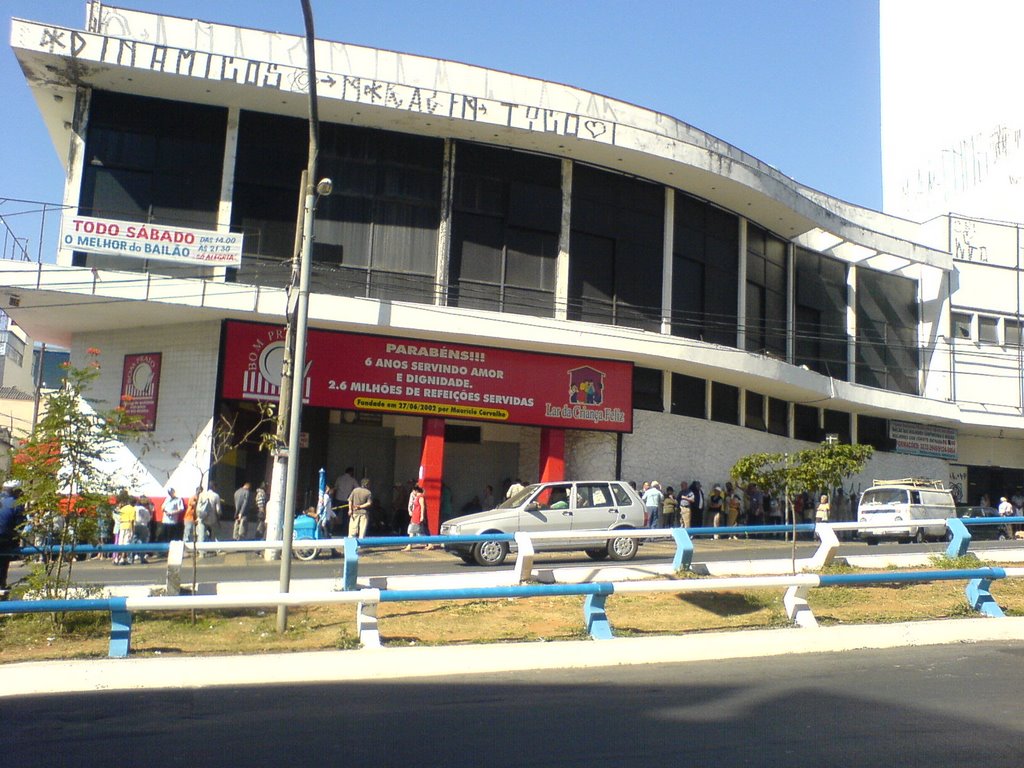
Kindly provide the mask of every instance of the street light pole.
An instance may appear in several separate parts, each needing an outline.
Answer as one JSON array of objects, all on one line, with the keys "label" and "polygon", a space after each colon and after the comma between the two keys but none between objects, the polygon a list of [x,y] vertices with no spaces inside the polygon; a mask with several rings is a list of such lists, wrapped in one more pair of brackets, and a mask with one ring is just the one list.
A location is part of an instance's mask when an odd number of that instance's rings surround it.
[{"label": "street light pole", "polygon": [[[287,448],[287,476],[282,515],[282,545],[279,592],[289,593],[296,490],[298,476],[302,402],[305,380],[305,357],[308,317],[308,299],[313,230],[313,219],[319,185],[315,188],[318,148],[317,74],[315,60],[315,37],[312,8],[309,0],[301,0],[306,34],[307,72],[309,103],[309,146],[307,168],[303,175],[300,189],[305,196],[302,220],[302,240],[298,255],[299,279],[295,310],[295,345],[291,368],[290,419]],[[277,614],[277,632],[282,633],[287,629],[287,606],[280,605]],[[323,193],[329,194],[330,186],[328,181]]]}]

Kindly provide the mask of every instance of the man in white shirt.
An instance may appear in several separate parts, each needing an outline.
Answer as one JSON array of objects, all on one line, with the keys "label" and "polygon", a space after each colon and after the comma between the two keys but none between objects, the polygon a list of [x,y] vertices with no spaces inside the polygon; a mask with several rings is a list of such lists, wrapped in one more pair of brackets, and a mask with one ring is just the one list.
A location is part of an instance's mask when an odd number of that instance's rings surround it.
[{"label": "man in white shirt", "polygon": [[336,507],[340,507],[339,513],[333,522],[334,529],[340,529],[342,536],[347,532],[350,511],[347,506],[349,497],[359,484],[354,477],[354,468],[350,466],[345,469],[344,473],[337,478],[334,484],[334,496]]}]

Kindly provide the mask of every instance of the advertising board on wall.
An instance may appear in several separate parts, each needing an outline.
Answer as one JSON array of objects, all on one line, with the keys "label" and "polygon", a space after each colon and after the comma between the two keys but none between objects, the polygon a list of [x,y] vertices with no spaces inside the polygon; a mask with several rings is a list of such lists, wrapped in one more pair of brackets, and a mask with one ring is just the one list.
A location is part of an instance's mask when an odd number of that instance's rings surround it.
[{"label": "advertising board on wall", "polygon": [[138,420],[134,427],[139,431],[155,431],[161,369],[162,353],[144,353],[124,355],[120,403],[128,416]]},{"label": "advertising board on wall", "polygon": [[[308,331],[304,391],[307,404],[316,407],[526,425],[621,432],[632,432],[632,363],[588,358],[534,353],[459,344],[320,330]],[[278,399],[285,331],[283,326],[230,321],[226,323],[221,396],[230,399],[274,400]]]},{"label": "advertising board on wall", "polygon": [[911,423],[902,421],[889,420],[889,438],[895,441],[895,452],[953,460],[958,456],[956,431],[949,428]]},{"label": "advertising board on wall", "polygon": [[236,267],[241,265],[243,234],[176,227],[157,224],[112,220],[66,213],[61,222],[60,242],[63,247],[77,251],[142,259],[150,259],[180,263],[222,267]]}]

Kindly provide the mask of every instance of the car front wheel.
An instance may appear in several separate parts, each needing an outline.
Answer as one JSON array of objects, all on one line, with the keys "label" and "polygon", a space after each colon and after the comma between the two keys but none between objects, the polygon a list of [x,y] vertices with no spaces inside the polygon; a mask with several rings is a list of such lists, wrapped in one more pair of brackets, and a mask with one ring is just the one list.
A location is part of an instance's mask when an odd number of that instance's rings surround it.
[{"label": "car front wheel", "polygon": [[501,541],[483,541],[474,545],[473,552],[473,558],[480,566],[500,566],[505,560],[509,551],[509,546],[507,542]]},{"label": "car front wheel", "polygon": [[611,560],[620,561],[632,560],[637,554],[639,547],[639,539],[631,537],[620,537],[609,540],[607,547],[607,553]]}]

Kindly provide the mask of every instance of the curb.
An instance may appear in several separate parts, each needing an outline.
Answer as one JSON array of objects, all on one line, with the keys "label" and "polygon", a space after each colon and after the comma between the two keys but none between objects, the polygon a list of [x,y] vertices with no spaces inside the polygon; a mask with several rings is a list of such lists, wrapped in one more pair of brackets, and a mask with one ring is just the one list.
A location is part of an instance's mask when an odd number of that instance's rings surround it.
[{"label": "curb", "polygon": [[2,665],[4,684],[0,698],[51,693],[177,689],[197,689],[216,686],[322,683],[363,680],[403,680],[552,669],[570,669],[769,657],[801,653],[834,653],[859,649],[899,648],[958,643],[1002,642],[1024,647],[1024,617],[994,619],[980,618],[937,620],[885,625],[861,625],[699,633],[677,636],[459,646],[401,647],[246,656],[143,658],[30,662]]}]

